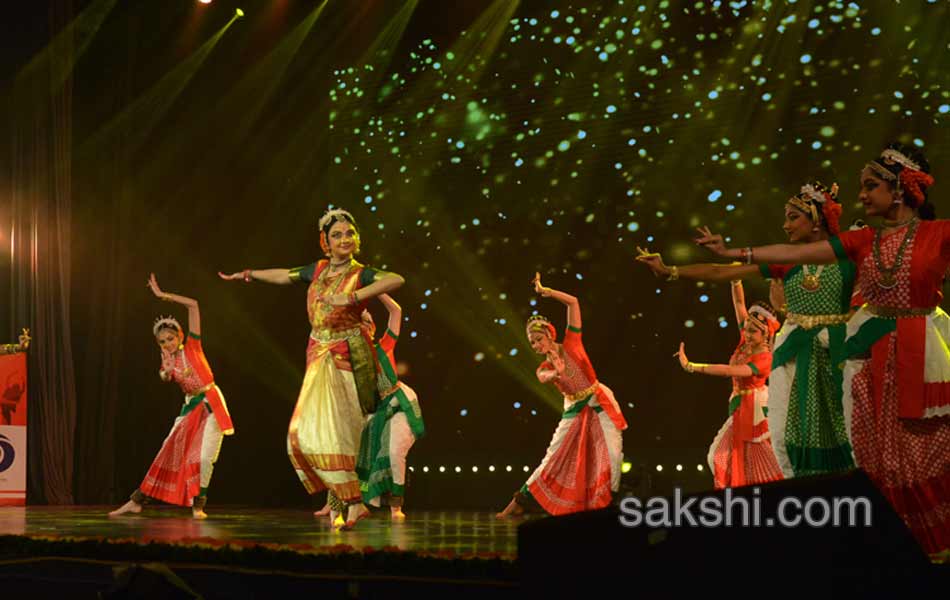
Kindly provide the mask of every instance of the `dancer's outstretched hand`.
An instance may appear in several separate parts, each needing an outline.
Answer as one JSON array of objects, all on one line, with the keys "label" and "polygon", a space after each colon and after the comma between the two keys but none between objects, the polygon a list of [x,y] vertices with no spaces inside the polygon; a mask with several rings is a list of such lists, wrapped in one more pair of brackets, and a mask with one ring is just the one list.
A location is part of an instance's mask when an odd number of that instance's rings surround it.
[{"label": "dancer's outstretched hand", "polygon": [[723,256],[725,255],[728,249],[721,235],[712,233],[709,228],[704,226],[697,228],[697,230],[701,236],[694,240],[698,245],[703,246],[716,254]]},{"label": "dancer's outstretched hand", "polygon": [[685,353],[685,346],[682,341],[679,346],[679,351],[673,355],[678,357],[681,367],[685,370],[689,362],[687,357]]},{"label": "dancer's outstretched hand", "polygon": [[669,276],[671,270],[664,263],[660,253],[650,253],[649,250],[638,247],[637,248],[638,254],[636,260],[646,265],[653,272],[655,276]]},{"label": "dancer's outstretched hand", "polygon": [[221,273],[223,272],[218,272],[219,277],[224,280],[229,281],[244,281],[244,272],[238,272],[229,274]]}]

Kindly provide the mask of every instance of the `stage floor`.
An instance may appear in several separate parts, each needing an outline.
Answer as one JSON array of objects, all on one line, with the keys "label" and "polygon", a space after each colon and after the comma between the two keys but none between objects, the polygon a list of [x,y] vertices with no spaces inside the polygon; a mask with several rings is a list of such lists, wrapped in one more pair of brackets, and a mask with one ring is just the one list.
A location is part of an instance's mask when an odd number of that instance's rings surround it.
[{"label": "stage floor", "polygon": [[394,548],[407,551],[461,555],[492,555],[513,561],[517,555],[517,526],[525,520],[498,521],[490,512],[429,511],[407,512],[407,519],[401,523],[391,522],[388,510],[375,512],[369,517],[360,521],[353,531],[339,531],[329,526],[328,518],[316,518],[309,511],[261,509],[230,507],[208,507],[208,519],[201,521],[193,519],[189,509],[162,506],[148,507],[139,515],[107,516],[113,506],[70,506],[66,507],[31,506],[27,507],[0,507],[0,534],[60,538],[97,539],[184,544],[207,541],[245,546],[253,544],[291,546],[303,551],[347,545],[357,550]]}]

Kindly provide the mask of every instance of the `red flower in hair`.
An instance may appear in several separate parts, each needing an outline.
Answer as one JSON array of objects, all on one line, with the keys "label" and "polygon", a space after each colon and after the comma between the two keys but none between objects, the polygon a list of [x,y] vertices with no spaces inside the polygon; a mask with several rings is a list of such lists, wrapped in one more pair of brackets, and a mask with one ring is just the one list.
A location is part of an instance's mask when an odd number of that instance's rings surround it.
[{"label": "red flower in hair", "polygon": [[840,232],[840,225],[839,220],[842,213],[842,205],[829,198],[822,206],[822,211],[826,221],[829,233],[832,235],[838,235]]},{"label": "red flower in hair", "polygon": [[330,255],[330,250],[327,239],[326,233],[321,231],[319,240],[320,246],[323,252],[328,256]]},{"label": "red flower in hair", "polygon": [[935,181],[932,176],[922,171],[905,168],[899,173],[899,179],[906,196],[912,199],[913,203],[907,202],[912,207],[916,207],[923,203],[924,199],[924,190],[933,185]]}]

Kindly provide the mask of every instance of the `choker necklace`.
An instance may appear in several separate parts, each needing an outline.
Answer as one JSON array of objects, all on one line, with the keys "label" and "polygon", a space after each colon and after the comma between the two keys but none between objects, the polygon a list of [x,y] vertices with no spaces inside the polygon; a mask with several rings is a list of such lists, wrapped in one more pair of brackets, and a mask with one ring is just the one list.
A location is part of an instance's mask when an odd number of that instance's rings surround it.
[{"label": "choker necklace", "polygon": [[903,221],[896,221],[884,220],[882,225],[886,228],[897,228],[901,227],[910,223],[917,218],[915,215]]},{"label": "choker necklace", "polygon": [[348,264],[351,262],[351,258],[346,260],[342,262],[336,263],[329,261],[329,266],[332,267],[340,267]]}]

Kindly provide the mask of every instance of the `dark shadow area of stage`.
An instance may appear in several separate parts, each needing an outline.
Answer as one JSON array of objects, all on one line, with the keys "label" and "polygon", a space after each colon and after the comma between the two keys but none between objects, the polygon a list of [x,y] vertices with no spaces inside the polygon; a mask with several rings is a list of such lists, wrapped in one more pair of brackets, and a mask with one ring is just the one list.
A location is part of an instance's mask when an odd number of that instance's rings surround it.
[{"label": "dark shadow area of stage", "polygon": [[[934,564],[864,472],[857,470],[843,474],[800,478],[755,486],[681,494],[676,497],[637,497],[638,504],[630,502],[601,510],[530,521],[519,528],[518,549],[522,588],[538,594],[594,593],[599,590],[636,588],[640,593],[659,592],[671,598],[696,590],[726,594],[727,590],[766,595],[873,597],[898,597],[920,592],[950,589],[950,564]],[[827,513],[822,510],[803,511],[808,502],[826,501],[830,504],[847,499],[867,499],[868,512],[856,508],[854,521],[850,521],[850,509]],[[720,517],[731,511],[731,523],[715,522],[702,506],[731,506],[735,508],[717,512]],[[557,571],[551,567],[564,557],[574,557],[575,563]],[[802,513],[787,507],[790,500],[799,501]],[[743,509],[749,516],[743,525]]]},{"label": "dark shadow area of stage", "polygon": [[334,574],[309,574],[273,571],[260,571],[213,566],[151,563],[144,564],[52,558],[0,564],[0,581],[6,598],[91,598],[104,599],[137,598],[187,599],[191,598],[224,599],[287,598],[294,594],[319,594],[323,598],[345,598],[360,599],[404,597],[421,594],[425,597],[481,598],[490,595],[494,598],[514,598],[519,594],[516,583],[479,582],[431,578]]}]

